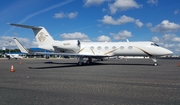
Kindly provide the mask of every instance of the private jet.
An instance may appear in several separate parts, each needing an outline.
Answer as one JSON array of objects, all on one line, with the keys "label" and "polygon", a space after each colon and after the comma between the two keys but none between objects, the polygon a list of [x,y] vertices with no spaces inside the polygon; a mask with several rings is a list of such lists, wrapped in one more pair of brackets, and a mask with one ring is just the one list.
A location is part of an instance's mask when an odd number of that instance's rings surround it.
[{"label": "private jet", "polygon": [[[54,54],[62,55],[67,56],[71,55],[72,56],[77,56],[78,58],[78,65],[83,65],[83,63],[90,64],[92,63],[92,58],[98,59],[102,59],[107,57],[118,56],[147,56],[152,59],[153,63],[154,61],[153,65],[156,66],[158,65],[157,61],[157,57],[160,56],[162,56],[171,55],[173,52],[156,44],[156,43],[150,41],[132,42],[126,41],[128,42],[81,42],[78,40],[63,40],[65,41],[54,40],[53,38],[44,27],[40,26],[31,26],[27,25],[17,24],[10,23],[10,25],[25,28],[32,29],[35,35],[36,41],[37,39],[38,47],[40,48],[54,52]],[[87,58],[86,60],[83,58]]]},{"label": "private jet", "polygon": [[23,57],[21,53],[21,55],[19,54],[9,54],[5,53],[5,55],[9,60],[12,59],[16,59],[16,60],[18,59],[22,59],[24,56]]}]

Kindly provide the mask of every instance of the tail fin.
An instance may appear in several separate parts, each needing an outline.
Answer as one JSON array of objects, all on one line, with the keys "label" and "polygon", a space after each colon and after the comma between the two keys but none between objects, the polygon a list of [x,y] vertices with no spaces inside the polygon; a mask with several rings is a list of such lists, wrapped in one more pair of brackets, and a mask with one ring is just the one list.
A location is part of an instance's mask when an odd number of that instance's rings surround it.
[{"label": "tail fin", "polygon": [[10,25],[19,27],[32,29],[35,35],[35,37],[40,48],[48,50],[54,51],[54,47],[53,49],[52,45],[54,43],[54,39],[52,37],[47,31],[44,27],[39,27],[24,25],[20,24],[16,24],[10,23]]},{"label": "tail fin", "polygon": [[14,40],[16,44],[22,53],[29,53],[28,49],[20,43],[18,39],[16,38],[14,38]]}]

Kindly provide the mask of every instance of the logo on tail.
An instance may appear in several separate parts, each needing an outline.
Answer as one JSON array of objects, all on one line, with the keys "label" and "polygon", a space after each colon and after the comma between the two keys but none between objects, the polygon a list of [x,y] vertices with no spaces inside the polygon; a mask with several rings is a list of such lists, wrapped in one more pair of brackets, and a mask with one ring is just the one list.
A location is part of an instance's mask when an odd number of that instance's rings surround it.
[{"label": "logo on tail", "polygon": [[46,37],[46,35],[42,32],[41,31],[38,35],[38,40],[41,42],[45,41]]}]

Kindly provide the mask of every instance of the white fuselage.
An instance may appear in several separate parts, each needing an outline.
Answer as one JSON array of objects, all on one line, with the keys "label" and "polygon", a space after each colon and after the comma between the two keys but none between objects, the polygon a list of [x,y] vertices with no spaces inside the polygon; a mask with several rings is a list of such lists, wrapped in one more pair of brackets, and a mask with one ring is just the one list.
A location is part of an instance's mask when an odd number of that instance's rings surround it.
[{"label": "white fuselage", "polygon": [[[58,44],[58,42],[52,45],[57,47],[56,48],[56,49],[60,49],[69,48],[69,50],[64,51],[67,52],[75,52],[80,54],[89,55],[106,56],[158,56],[171,54],[173,53],[169,50],[159,46],[152,42],[81,42],[80,48],[76,44],[75,45],[71,45],[71,44],[63,46],[63,44]],[[73,46],[73,47],[71,47],[69,46]],[[78,47],[74,47],[75,46],[77,46]],[[78,48],[80,49],[78,50],[77,50]],[[61,43],[60,40],[59,42]]]},{"label": "white fuselage", "polygon": [[[80,48],[89,48],[93,50],[94,54],[98,55],[102,55],[102,54],[104,55],[117,56],[115,55],[120,56],[146,56],[150,55],[157,56],[162,55],[171,54],[172,52],[164,48],[157,46],[151,45],[152,42],[96,42],[86,43],[88,42],[80,44],[83,46]],[[83,54],[83,51],[82,52]]]}]

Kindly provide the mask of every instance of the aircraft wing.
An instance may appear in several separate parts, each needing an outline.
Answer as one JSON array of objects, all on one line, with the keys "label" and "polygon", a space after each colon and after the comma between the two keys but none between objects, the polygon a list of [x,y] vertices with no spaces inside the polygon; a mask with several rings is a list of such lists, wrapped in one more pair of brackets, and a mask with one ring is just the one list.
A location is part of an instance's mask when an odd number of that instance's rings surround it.
[{"label": "aircraft wing", "polygon": [[86,54],[72,53],[60,53],[46,52],[36,52],[36,54],[40,54],[51,55],[57,55],[70,56],[83,57],[87,57],[96,58],[109,57],[108,55],[100,55]]}]

